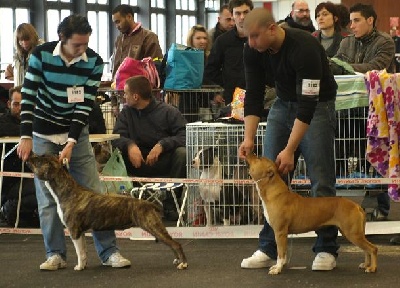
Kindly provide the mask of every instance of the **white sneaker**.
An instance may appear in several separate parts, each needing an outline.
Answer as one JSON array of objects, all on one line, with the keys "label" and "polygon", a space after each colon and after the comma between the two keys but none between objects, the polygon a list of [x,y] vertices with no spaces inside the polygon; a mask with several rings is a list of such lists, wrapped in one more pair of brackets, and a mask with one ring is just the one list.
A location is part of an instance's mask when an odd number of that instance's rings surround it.
[{"label": "white sneaker", "polygon": [[67,264],[62,258],[59,254],[55,254],[51,256],[50,256],[45,262],[40,265],[40,270],[45,270],[54,271],[59,269],[66,268]]},{"label": "white sneaker", "polygon": [[328,271],[333,270],[336,266],[336,261],[335,257],[331,254],[326,252],[321,252],[317,254],[313,262],[312,266],[312,270],[315,271]]},{"label": "white sneaker", "polygon": [[102,263],[102,264],[106,266],[110,266],[114,268],[121,268],[131,266],[131,262],[127,259],[122,256],[119,252],[115,252],[107,259],[108,260]]},{"label": "white sneaker", "polygon": [[263,252],[259,250],[255,251],[252,256],[247,258],[243,259],[241,263],[241,268],[246,268],[250,269],[263,268],[269,267],[273,265],[274,260],[272,259]]}]

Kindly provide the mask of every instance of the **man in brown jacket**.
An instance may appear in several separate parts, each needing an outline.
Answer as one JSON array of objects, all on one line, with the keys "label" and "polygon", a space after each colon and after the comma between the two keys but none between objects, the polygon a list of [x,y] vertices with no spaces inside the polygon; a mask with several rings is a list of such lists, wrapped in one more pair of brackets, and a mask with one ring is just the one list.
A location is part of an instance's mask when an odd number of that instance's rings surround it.
[{"label": "man in brown jacket", "polygon": [[112,65],[113,63],[112,73],[113,79],[119,66],[126,57],[131,57],[135,59],[140,60],[146,57],[157,58],[161,59],[163,56],[157,35],[153,32],[142,27],[140,22],[134,22],[134,13],[131,6],[122,4],[116,7],[112,12],[112,20],[116,26],[116,28],[122,33],[116,38],[114,51],[112,57]]}]

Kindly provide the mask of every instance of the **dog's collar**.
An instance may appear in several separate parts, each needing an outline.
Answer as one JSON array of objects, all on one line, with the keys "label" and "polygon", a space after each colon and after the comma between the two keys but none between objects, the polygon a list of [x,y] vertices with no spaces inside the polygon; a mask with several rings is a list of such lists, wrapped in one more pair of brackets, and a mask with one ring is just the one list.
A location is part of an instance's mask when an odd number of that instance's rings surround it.
[{"label": "dog's collar", "polygon": [[253,181],[257,184],[261,181],[267,178],[268,177],[264,177],[262,178],[261,178],[257,180]]}]

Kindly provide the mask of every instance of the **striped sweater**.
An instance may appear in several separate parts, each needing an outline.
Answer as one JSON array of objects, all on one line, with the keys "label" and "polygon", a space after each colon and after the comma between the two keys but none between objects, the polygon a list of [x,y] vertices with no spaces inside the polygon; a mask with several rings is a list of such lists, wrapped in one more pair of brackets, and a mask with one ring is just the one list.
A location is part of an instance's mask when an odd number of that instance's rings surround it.
[{"label": "striped sweater", "polygon": [[[88,115],[92,109],[94,100],[99,86],[104,66],[102,58],[89,47],[86,51],[88,61],[81,60],[67,67],[65,63],[60,56],[54,56],[53,53],[58,41],[46,43],[35,48],[29,60],[29,66],[25,78],[22,90],[21,113],[21,136],[25,136],[32,137],[32,131],[44,135],[51,135],[64,133],[68,133],[68,138],[78,139],[82,129],[88,123]],[[67,88],[72,86],[84,87],[84,102],[78,103],[68,103]]]}]

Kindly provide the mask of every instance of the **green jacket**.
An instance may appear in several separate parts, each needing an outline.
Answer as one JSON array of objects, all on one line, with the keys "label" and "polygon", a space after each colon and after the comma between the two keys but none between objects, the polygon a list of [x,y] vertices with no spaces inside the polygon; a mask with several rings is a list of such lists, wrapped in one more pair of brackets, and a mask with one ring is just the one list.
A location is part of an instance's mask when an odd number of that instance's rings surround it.
[{"label": "green jacket", "polygon": [[395,45],[393,39],[387,34],[383,32],[380,32],[374,29],[372,33],[360,39],[355,38],[354,34],[346,37],[341,41],[339,49],[335,57],[350,64],[356,72],[366,73],[367,71],[376,70],[381,70],[385,69],[390,73],[395,73]]}]

